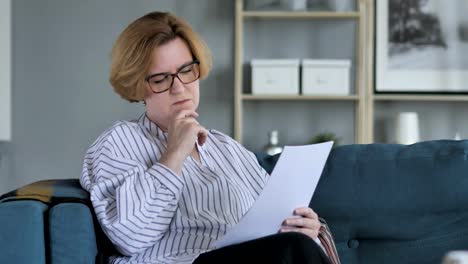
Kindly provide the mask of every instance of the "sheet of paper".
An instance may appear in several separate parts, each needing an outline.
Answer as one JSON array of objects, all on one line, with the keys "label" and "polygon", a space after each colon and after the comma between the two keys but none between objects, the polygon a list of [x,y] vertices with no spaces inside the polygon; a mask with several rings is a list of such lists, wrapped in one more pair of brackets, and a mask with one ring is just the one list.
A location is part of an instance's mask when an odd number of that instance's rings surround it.
[{"label": "sheet of paper", "polygon": [[238,224],[231,228],[224,237],[213,244],[218,248],[250,240],[277,233],[282,223],[286,218],[291,217],[294,209],[299,207],[308,206],[315,190],[327,159],[332,147],[333,142],[326,142],[324,143],[301,146],[286,146],[278,160],[267,184],[258,199]]}]

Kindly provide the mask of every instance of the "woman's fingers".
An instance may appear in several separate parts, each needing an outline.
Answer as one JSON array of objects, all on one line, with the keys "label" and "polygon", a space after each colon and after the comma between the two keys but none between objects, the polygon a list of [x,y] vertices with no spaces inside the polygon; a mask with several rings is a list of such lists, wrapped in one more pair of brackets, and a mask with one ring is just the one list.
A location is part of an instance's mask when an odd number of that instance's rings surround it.
[{"label": "woman's fingers", "polygon": [[318,234],[319,234],[320,224],[317,220],[305,218],[299,218],[295,219],[288,219],[285,221],[285,225],[281,225],[280,232],[299,232],[305,234],[314,239],[317,238]]},{"label": "woman's fingers", "polygon": [[294,210],[294,214],[313,219],[318,219],[318,216],[311,208],[307,207],[299,207],[301,208],[297,208]]},{"label": "woman's fingers", "polygon": [[306,228],[316,229],[320,228],[320,223],[318,220],[309,218],[301,217],[297,217],[295,218],[289,218],[284,221],[284,225],[287,226],[297,227]]},{"label": "woman's fingers", "polygon": [[283,223],[280,229],[280,232],[298,232],[303,233],[314,239],[317,238],[319,231],[321,225],[319,219],[318,221],[318,216],[311,208],[307,207],[302,207],[294,209],[294,215],[298,215],[295,217],[287,218]]},{"label": "woman's fingers", "polygon": [[194,110],[184,109],[173,114],[172,119],[168,128],[168,148],[172,151],[179,152],[181,156],[185,157],[191,153],[196,142],[202,142],[206,141],[206,129],[201,126],[196,119],[199,115]]},{"label": "woman's fingers", "polygon": [[196,141],[201,145],[202,145],[206,142],[207,134],[208,136],[208,131],[202,126],[201,126],[195,118],[199,116],[198,113],[192,110],[181,110],[181,111],[177,113],[176,118],[181,121],[178,122],[180,122],[190,124],[189,127],[196,135]]},{"label": "woman's fingers", "polygon": [[199,116],[198,113],[193,110],[186,109],[182,109],[184,110],[181,110],[176,113],[175,112],[174,119],[177,120],[178,120],[190,117],[195,118],[197,118]]},{"label": "woman's fingers", "polygon": [[280,229],[280,233],[291,232],[297,232],[302,233],[314,239],[318,237],[318,230],[304,228],[290,227],[285,226],[287,227],[283,227]]}]

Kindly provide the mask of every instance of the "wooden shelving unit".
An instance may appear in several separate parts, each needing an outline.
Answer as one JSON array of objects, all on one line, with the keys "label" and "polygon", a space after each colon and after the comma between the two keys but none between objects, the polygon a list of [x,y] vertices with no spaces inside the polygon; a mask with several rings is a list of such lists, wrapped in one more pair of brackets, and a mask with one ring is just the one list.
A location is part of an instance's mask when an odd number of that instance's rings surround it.
[{"label": "wooden shelving unit", "polygon": [[[364,86],[367,72],[366,68],[366,36],[367,32],[364,28],[366,25],[366,9],[369,1],[363,0],[357,1],[357,12],[335,12],[313,11],[249,11],[244,10],[243,0],[236,0],[235,33],[235,82],[234,105],[235,111],[234,126],[234,137],[241,143],[243,139],[243,128],[244,102],[249,101],[292,101],[312,101],[337,101],[350,102],[354,105],[355,113],[355,143],[364,143],[368,142],[369,133],[365,130],[368,123],[366,112],[366,90]],[[356,47],[355,56],[356,60],[355,81],[355,94],[339,96],[333,95],[303,95],[291,96],[269,95],[255,95],[243,93],[243,76],[242,72],[244,48],[243,46],[244,22],[249,19],[286,19],[290,20],[299,19],[319,19],[334,20],[347,19],[356,21],[357,26]]]}]

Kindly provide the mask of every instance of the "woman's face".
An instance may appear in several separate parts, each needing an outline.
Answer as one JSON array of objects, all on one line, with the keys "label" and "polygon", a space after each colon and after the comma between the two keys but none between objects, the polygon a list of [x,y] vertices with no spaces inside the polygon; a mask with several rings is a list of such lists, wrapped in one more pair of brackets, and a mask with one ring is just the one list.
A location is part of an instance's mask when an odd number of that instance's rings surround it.
[{"label": "woman's face", "polygon": [[[145,98],[147,115],[154,122],[164,130],[166,130],[173,116],[181,110],[186,109],[195,111],[199,103],[199,80],[186,84],[182,83],[178,78],[174,77],[173,83],[170,89],[161,93],[154,93],[147,81],[146,84],[146,94]],[[188,45],[182,38],[176,38],[166,44],[156,47],[153,52],[149,69],[147,76],[162,73],[169,73],[174,74],[183,66],[193,61],[192,55]]]}]

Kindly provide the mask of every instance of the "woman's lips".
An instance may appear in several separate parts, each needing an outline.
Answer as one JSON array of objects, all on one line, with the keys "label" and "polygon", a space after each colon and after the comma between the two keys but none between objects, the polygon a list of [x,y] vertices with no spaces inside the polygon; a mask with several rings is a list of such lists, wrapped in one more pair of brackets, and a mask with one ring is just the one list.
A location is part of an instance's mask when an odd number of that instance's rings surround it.
[{"label": "woman's lips", "polygon": [[190,101],[190,99],[183,99],[185,100],[176,101],[178,102],[174,103],[174,105],[181,105],[185,103]]}]

